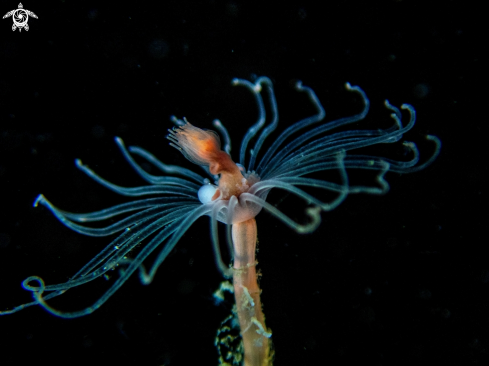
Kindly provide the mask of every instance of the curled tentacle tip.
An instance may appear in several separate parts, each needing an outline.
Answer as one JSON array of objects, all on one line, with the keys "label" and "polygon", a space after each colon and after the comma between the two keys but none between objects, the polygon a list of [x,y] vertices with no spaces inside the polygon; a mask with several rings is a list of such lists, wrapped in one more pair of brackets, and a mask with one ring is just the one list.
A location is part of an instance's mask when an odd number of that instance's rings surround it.
[{"label": "curled tentacle tip", "polygon": [[321,210],[321,207],[317,206],[313,206],[315,207],[310,207],[306,209],[306,214],[311,218],[311,222],[308,224],[301,226],[298,231],[301,233],[310,233],[316,230],[318,226],[319,226],[321,222],[321,218],[320,214]]},{"label": "curled tentacle tip", "polygon": [[43,194],[39,194],[36,198],[33,204],[33,207],[37,207],[40,202],[44,201],[45,198],[44,198]]},{"label": "curled tentacle tip", "polygon": [[216,120],[213,120],[212,124],[215,126],[221,126],[222,124],[220,120],[218,119],[214,119]]},{"label": "curled tentacle tip", "polygon": [[170,121],[174,123],[177,127],[179,127],[183,125],[187,122],[188,122],[184,116],[183,120],[182,120],[173,115],[171,116],[170,117]]},{"label": "curled tentacle tip", "polygon": [[437,141],[440,145],[441,144],[441,140],[436,136],[427,134],[425,137],[427,140],[433,141]]},{"label": "curled tentacle tip", "polygon": [[295,87],[297,90],[301,90],[303,89],[302,85],[302,81],[300,80],[298,80],[295,85]]},{"label": "curled tentacle tip", "polygon": [[[27,278],[22,282],[22,287],[27,290],[34,292],[43,292],[45,287],[44,281],[40,277],[36,276],[31,276]],[[34,286],[29,284],[29,282],[33,282],[33,281],[38,283],[38,286]]]},{"label": "curled tentacle tip", "polygon": [[347,90],[351,90],[352,88],[351,84],[348,82],[345,83],[345,87]]},{"label": "curled tentacle tip", "polygon": [[239,79],[237,78],[233,78],[231,81],[231,85],[232,85],[234,86],[239,84]]},{"label": "curled tentacle tip", "polygon": [[313,206],[315,207],[310,207],[306,209],[306,211],[309,215],[313,217],[318,218],[320,217],[319,214],[321,210],[322,209],[318,206]]},{"label": "curled tentacle tip", "polygon": [[147,275],[146,273],[142,273],[141,271],[140,276],[140,280],[141,284],[145,285],[149,285],[152,281],[152,280],[151,276]]},{"label": "curled tentacle tip", "polygon": [[442,144],[441,140],[436,136],[432,135],[426,135],[426,139],[435,143],[436,147],[436,149],[434,155],[436,157],[438,155],[441,148]]}]

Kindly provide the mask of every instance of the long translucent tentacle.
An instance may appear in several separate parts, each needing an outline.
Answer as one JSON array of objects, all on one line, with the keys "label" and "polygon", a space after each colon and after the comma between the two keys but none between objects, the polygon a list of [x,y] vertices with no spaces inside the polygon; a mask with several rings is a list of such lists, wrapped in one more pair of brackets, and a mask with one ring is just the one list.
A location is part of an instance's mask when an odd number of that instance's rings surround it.
[{"label": "long translucent tentacle", "polygon": [[263,84],[266,86],[269,97],[269,100],[271,108],[271,115],[272,119],[270,123],[265,127],[256,142],[251,154],[248,169],[248,171],[253,171],[255,162],[259,152],[265,140],[277,127],[279,118],[277,105],[272,83],[270,79],[266,77],[262,77],[257,80],[256,84]]},{"label": "long translucent tentacle", "polygon": [[213,126],[215,126],[221,134],[224,140],[224,144],[223,149],[226,153],[230,155],[231,153],[231,140],[229,134],[227,130],[221,121],[217,119],[216,118],[213,122]]},{"label": "long translucent tentacle", "polygon": [[49,209],[59,221],[69,228],[77,232],[82,234],[96,237],[107,236],[127,228],[141,221],[158,217],[163,216],[172,211],[183,206],[181,202],[153,206],[142,211],[129,216],[109,226],[101,228],[91,228],[73,223],[64,213],[49,202],[46,198],[41,195],[41,199],[37,201]]},{"label": "long translucent tentacle", "polygon": [[[103,296],[98,299],[94,304],[81,310],[72,312],[63,312],[53,308],[44,301],[43,292],[49,288],[53,289],[55,286],[45,286],[41,278],[35,277],[31,277],[28,281],[37,281],[39,285],[34,287],[26,282],[25,287],[33,292],[33,296],[36,302],[52,314],[65,318],[74,318],[89,314],[97,309],[106,302],[138,268],[139,268],[143,274],[144,270],[142,263],[147,257],[152,252],[167,238],[172,234],[172,237],[165,245],[159,255],[157,260],[152,268],[149,276],[142,277],[143,283],[150,283],[158,267],[172,249],[183,233],[182,232],[181,223],[176,221],[162,229],[160,233],[155,236],[138,254],[134,259],[130,260],[127,268],[123,271],[121,275]],[[188,223],[189,219],[193,222],[196,218],[194,214],[202,209],[202,205],[188,214],[183,222]]]},{"label": "long translucent tentacle", "polygon": [[195,189],[188,188],[184,187],[173,186],[169,187],[161,186],[153,186],[133,187],[129,188],[116,185],[107,181],[99,176],[89,168],[82,164],[81,160],[77,159],[76,162],[77,167],[90,177],[103,186],[119,194],[126,196],[137,196],[159,194],[166,194],[179,195],[191,197],[196,197],[197,193]]},{"label": "long translucent tentacle", "polygon": [[232,85],[238,86],[237,85],[246,87],[254,95],[258,108],[258,118],[254,125],[249,128],[242,141],[240,151],[240,164],[245,167],[246,152],[249,142],[258,132],[263,126],[265,124],[266,116],[263,100],[260,93],[262,88],[259,82],[254,84],[246,80],[236,78],[232,80]]},{"label": "long translucent tentacle", "polygon": [[163,172],[167,174],[178,174],[193,180],[201,185],[204,182],[204,178],[190,170],[176,165],[171,165],[165,164],[159,160],[153,155],[144,149],[136,146],[130,146],[128,149],[131,153],[135,154],[143,158],[155,166]]},{"label": "long translucent tentacle", "polygon": [[322,105],[314,92],[311,88],[302,86],[302,82],[298,81],[296,85],[297,90],[308,94],[309,98],[317,110],[317,113],[298,122],[289,127],[284,131],[281,134],[274,142],[262,159],[257,167],[257,172],[262,172],[262,167],[266,166],[266,165],[276,151],[285,140],[293,134],[302,129],[320,121],[325,118],[326,113]]},{"label": "long translucent tentacle", "polygon": [[[216,265],[222,275],[226,278],[231,278],[233,273],[231,268],[225,265],[222,259],[219,242],[218,227],[217,215],[221,210],[227,206],[227,202],[223,201],[218,201],[212,205],[212,211],[210,216],[211,230],[211,239],[213,246],[214,253]],[[235,198],[235,196],[232,197]]]},{"label": "long translucent tentacle", "polygon": [[123,155],[128,162],[135,171],[144,179],[149,183],[158,185],[179,186],[191,188],[198,190],[201,186],[191,181],[176,177],[160,176],[155,176],[148,173],[141,168],[131,156],[126,148],[122,139],[116,136],[115,140]]},{"label": "long translucent tentacle", "polygon": [[[273,157],[274,160],[282,160],[289,152],[293,151],[309,140],[318,135],[342,126],[359,121],[364,119],[369,109],[370,103],[366,95],[361,88],[355,86],[351,86],[347,83],[346,85],[347,89],[359,93],[362,97],[364,103],[364,107],[362,111],[356,115],[340,119],[330,122],[324,124],[304,133],[290,142]],[[261,170],[256,172],[260,175],[267,170],[266,164]]]},{"label": "long translucent tentacle", "polygon": [[248,193],[244,193],[239,197],[246,201],[254,203],[261,206],[282,221],[287,225],[299,233],[309,233],[314,231],[319,225],[321,221],[320,212],[321,211],[320,207],[310,207],[306,209],[306,214],[311,217],[311,222],[308,224],[302,225],[295,222],[275,207],[259,197]]}]

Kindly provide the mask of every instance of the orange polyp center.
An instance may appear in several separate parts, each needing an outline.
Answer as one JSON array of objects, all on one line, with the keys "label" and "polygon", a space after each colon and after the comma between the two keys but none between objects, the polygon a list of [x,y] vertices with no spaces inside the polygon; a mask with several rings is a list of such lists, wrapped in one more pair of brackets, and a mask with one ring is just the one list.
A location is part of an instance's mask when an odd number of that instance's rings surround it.
[{"label": "orange polyp center", "polygon": [[237,165],[233,162],[230,156],[220,148],[220,143],[218,135],[214,131],[203,130],[196,127],[187,122],[185,125],[171,131],[170,139],[175,142],[178,147],[182,149],[183,154],[192,162],[201,165],[207,165],[211,174],[215,175],[220,174],[218,189],[212,200],[219,198],[227,200],[233,195],[237,197],[242,193],[247,191],[251,185],[243,176]]}]

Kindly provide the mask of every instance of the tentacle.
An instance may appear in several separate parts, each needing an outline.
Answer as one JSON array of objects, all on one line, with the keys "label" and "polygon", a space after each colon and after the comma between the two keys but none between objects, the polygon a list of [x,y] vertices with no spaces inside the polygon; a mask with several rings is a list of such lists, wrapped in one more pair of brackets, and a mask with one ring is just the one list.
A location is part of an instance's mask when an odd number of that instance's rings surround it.
[{"label": "tentacle", "polygon": [[[344,131],[324,136],[305,145],[285,155],[279,160],[274,158],[272,163],[268,164],[266,173],[262,177],[262,178],[280,175],[284,171],[288,171],[290,167],[299,166],[312,159],[321,160],[326,156],[339,150],[343,150],[345,146],[350,146],[358,141],[364,141],[368,138],[382,136],[386,137],[384,143],[391,143],[399,140],[403,136],[401,135],[393,139],[390,134],[402,128],[401,120],[395,115],[395,125],[389,128],[382,130],[362,130]],[[400,113],[398,109],[389,105],[389,108]]]},{"label": "tentacle", "polygon": [[221,134],[224,140],[224,143],[223,150],[230,155],[231,153],[231,140],[228,131],[219,119],[215,119],[213,122],[213,126],[216,127]]},{"label": "tentacle", "polygon": [[[277,167],[273,175],[268,172],[263,176],[270,177],[277,177],[277,171],[279,168],[282,173],[279,174],[290,175],[292,174],[297,175],[299,170],[307,171],[309,169],[303,167],[311,161],[323,159],[335,152],[339,149],[347,151],[382,143],[397,141],[402,135],[413,127],[416,119],[415,110],[409,105],[403,105],[402,109],[408,109],[411,115],[410,120],[407,126],[389,133],[366,139],[346,139],[332,145],[321,146],[318,144],[317,146],[311,145],[297,153],[295,158],[283,162],[284,167]],[[290,169],[284,169],[292,165],[296,167],[300,165],[300,168],[296,168],[293,174]],[[395,119],[397,124],[402,125],[396,114],[390,115]]]},{"label": "tentacle", "polygon": [[139,166],[129,153],[126,148],[122,139],[116,136],[115,140],[122,153],[126,160],[137,173],[144,179],[149,183],[153,184],[162,185],[175,186],[179,186],[191,188],[198,190],[200,186],[193,182],[180,178],[175,177],[159,176],[155,176],[148,173],[143,169]]},{"label": "tentacle", "polygon": [[269,95],[269,99],[271,110],[271,121],[263,130],[255,144],[250,157],[250,160],[247,171],[253,171],[255,162],[259,152],[265,140],[276,128],[278,124],[278,110],[276,100],[274,93],[273,85],[270,79],[266,77],[260,77],[255,84],[265,84]]},{"label": "tentacle", "polygon": [[127,228],[138,223],[142,220],[146,221],[147,220],[163,216],[170,212],[176,208],[184,207],[181,202],[153,206],[142,211],[129,216],[111,225],[101,228],[93,228],[87,227],[73,223],[71,220],[64,215],[64,212],[58,209],[47,200],[44,196],[40,195],[36,201],[36,203],[40,203],[49,209],[59,221],[69,228],[77,232],[82,234],[96,237],[107,236]]},{"label": "tentacle", "polygon": [[[211,210],[211,205],[201,205],[183,217],[181,222],[177,226],[174,233],[171,238],[165,246],[160,252],[149,271],[148,273],[143,266],[141,266],[140,273],[140,279],[143,284],[147,284],[151,283],[158,268],[186,231],[200,216],[207,215]],[[151,240],[143,250],[144,251],[149,250],[150,252],[154,250],[153,246],[157,246],[162,240],[159,233],[156,237]]]},{"label": "tentacle", "polygon": [[159,160],[153,155],[144,149],[134,146],[130,146],[128,149],[130,153],[137,155],[143,158],[155,166],[163,172],[167,174],[178,174],[193,180],[201,185],[205,178],[186,168],[181,167],[176,165],[171,165],[165,164]]},{"label": "tentacle", "polygon": [[[358,93],[362,96],[364,103],[364,108],[360,113],[349,117],[343,118],[330,122],[324,124],[304,133],[293,140],[289,143],[275,155],[269,164],[273,164],[274,161],[281,161],[286,155],[295,150],[307,141],[318,135],[345,125],[353,123],[364,119],[369,109],[370,103],[366,95],[361,88],[355,86],[351,86],[347,83],[346,85],[347,89]],[[256,172],[260,175],[268,170],[266,164],[262,169]]]},{"label": "tentacle", "polygon": [[[260,182],[251,187],[249,193],[258,193],[259,190],[269,190],[272,188],[282,188],[301,197],[309,203],[312,203],[319,207],[326,212],[334,209],[342,202],[343,202],[350,190],[347,173],[345,168],[344,161],[346,155],[344,151],[340,151],[336,156],[336,166],[339,170],[341,178],[341,184],[334,183],[310,178],[293,177],[277,179],[273,179]],[[294,186],[293,184],[311,186],[334,191],[339,193],[338,197],[330,203],[324,203],[300,189]]]},{"label": "tentacle", "polygon": [[[73,213],[56,208],[61,214],[71,221],[80,222],[87,222],[102,221],[129,212],[153,207],[157,205],[176,204],[180,203],[189,204],[194,204],[199,202],[195,199],[183,199],[180,197],[165,197],[161,198],[151,198],[129,202],[91,213]],[[35,207],[45,199],[44,195],[40,194],[36,199],[33,205]]]},{"label": "tentacle", "polygon": [[137,196],[159,194],[168,194],[185,196],[192,197],[197,197],[197,193],[196,190],[183,187],[174,186],[168,187],[154,186],[132,187],[131,188],[123,187],[113,184],[102,178],[86,166],[82,164],[81,160],[77,159],[76,162],[77,167],[98,183],[107,188],[119,194],[126,196]]},{"label": "tentacle", "polygon": [[418,171],[423,169],[427,167],[433,163],[440,153],[441,147],[441,140],[437,137],[433,135],[426,135],[426,139],[435,143],[435,150],[431,156],[427,161],[422,164],[405,169],[400,172],[405,173],[410,173]]},{"label": "tentacle", "polygon": [[258,109],[258,118],[254,125],[249,128],[242,141],[240,151],[240,165],[245,166],[246,155],[246,151],[250,140],[255,137],[258,132],[263,126],[265,124],[266,114],[263,99],[260,93],[262,89],[261,85],[258,83],[253,84],[247,80],[236,78],[232,80],[232,85],[236,86],[238,85],[246,87],[254,95]]},{"label": "tentacle", "polygon": [[[23,281],[23,287],[30,291],[42,293],[38,295],[33,294],[35,301],[18,306],[11,310],[0,312],[0,315],[13,313],[33,305],[40,305],[55,315],[68,318],[81,316],[89,313],[99,307],[108,297],[99,304],[98,301],[92,307],[85,309],[81,312],[67,313],[62,312],[49,307],[44,301],[60,295],[72,288],[84,284],[100,277],[120,264],[132,264],[134,260],[130,260],[125,257],[130,251],[144,239],[159,229],[170,223],[177,222],[196,208],[187,207],[174,211],[165,217],[150,223],[135,225],[132,230],[128,229],[123,232],[120,236],[113,241],[101,252],[74,275],[71,279],[64,283],[45,286],[43,282],[42,287],[36,287],[29,283],[32,281],[42,281],[41,277],[32,276]],[[46,291],[52,292],[44,297],[41,295]],[[109,296],[116,290],[115,288],[112,293],[109,291],[106,295],[110,292]],[[135,258],[140,258],[140,254]],[[125,278],[119,286],[125,281]],[[175,228],[170,234],[177,229]]]},{"label": "tentacle", "polygon": [[126,255],[145,239],[166,225],[170,224],[181,219],[196,208],[187,207],[177,210],[166,216],[155,221],[134,225],[133,229],[126,229],[120,236],[110,243],[107,247],[84,266],[69,280],[63,283],[50,285],[46,286],[46,291],[52,291],[67,290],[91,281],[103,275],[120,264],[125,264],[130,260],[126,258]]},{"label": "tentacle", "polygon": [[[212,209],[210,217],[211,235],[211,240],[213,247],[216,265],[218,269],[225,278],[231,278],[233,274],[233,269],[225,265],[222,259],[219,242],[218,228],[217,222],[218,224],[217,217],[219,212],[227,206],[227,201],[219,201],[212,204]],[[231,226],[230,224],[226,226]]]},{"label": "tentacle", "polygon": [[261,172],[267,164],[273,155],[282,143],[289,137],[293,134],[300,130],[318,122],[322,121],[325,117],[326,113],[322,105],[317,97],[315,93],[311,88],[303,86],[301,81],[296,82],[296,89],[301,92],[306,92],[309,98],[317,110],[317,113],[298,122],[289,127],[284,131],[281,134],[274,142],[267,152],[261,160],[257,168],[257,172]]},{"label": "tentacle", "polygon": [[306,209],[306,214],[311,217],[311,222],[308,224],[302,225],[295,222],[280,211],[275,207],[264,200],[254,195],[248,193],[244,193],[239,197],[247,201],[252,202],[263,207],[272,214],[282,221],[287,225],[299,233],[310,233],[314,231],[319,225],[321,221],[320,212],[321,211],[320,207],[310,207]]},{"label": "tentacle", "polygon": [[[54,315],[65,318],[74,318],[90,314],[106,302],[138,268],[143,272],[144,270],[142,263],[147,257],[153,251],[167,238],[172,234],[173,235],[169,242],[167,242],[158,257],[158,266],[173,248],[181,235],[174,236],[180,232],[181,224],[176,221],[162,229],[160,233],[155,236],[138,254],[134,259],[128,261],[129,265],[125,271],[121,272],[121,275],[103,296],[90,306],[78,311],[68,312],[63,312],[53,308],[44,301],[48,298],[41,295],[49,288],[53,289],[56,286],[45,286],[42,280],[37,277],[31,277],[30,282],[35,280],[39,282],[38,288],[28,284],[34,292],[33,293],[34,300],[46,310]],[[150,283],[157,268],[152,267],[150,280],[142,283]],[[189,215],[184,215],[187,217],[194,217],[193,213],[202,208],[202,206],[192,211]]]}]

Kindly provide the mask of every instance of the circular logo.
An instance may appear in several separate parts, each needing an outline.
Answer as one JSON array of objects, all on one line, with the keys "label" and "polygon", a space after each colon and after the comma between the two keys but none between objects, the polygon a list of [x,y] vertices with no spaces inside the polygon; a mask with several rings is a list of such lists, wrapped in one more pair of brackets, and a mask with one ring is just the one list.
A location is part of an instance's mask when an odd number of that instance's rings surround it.
[{"label": "circular logo", "polygon": [[21,28],[25,26],[27,24],[28,20],[28,13],[23,9],[16,9],[13,14],[12,16],[14,24],[18,27]]}]

